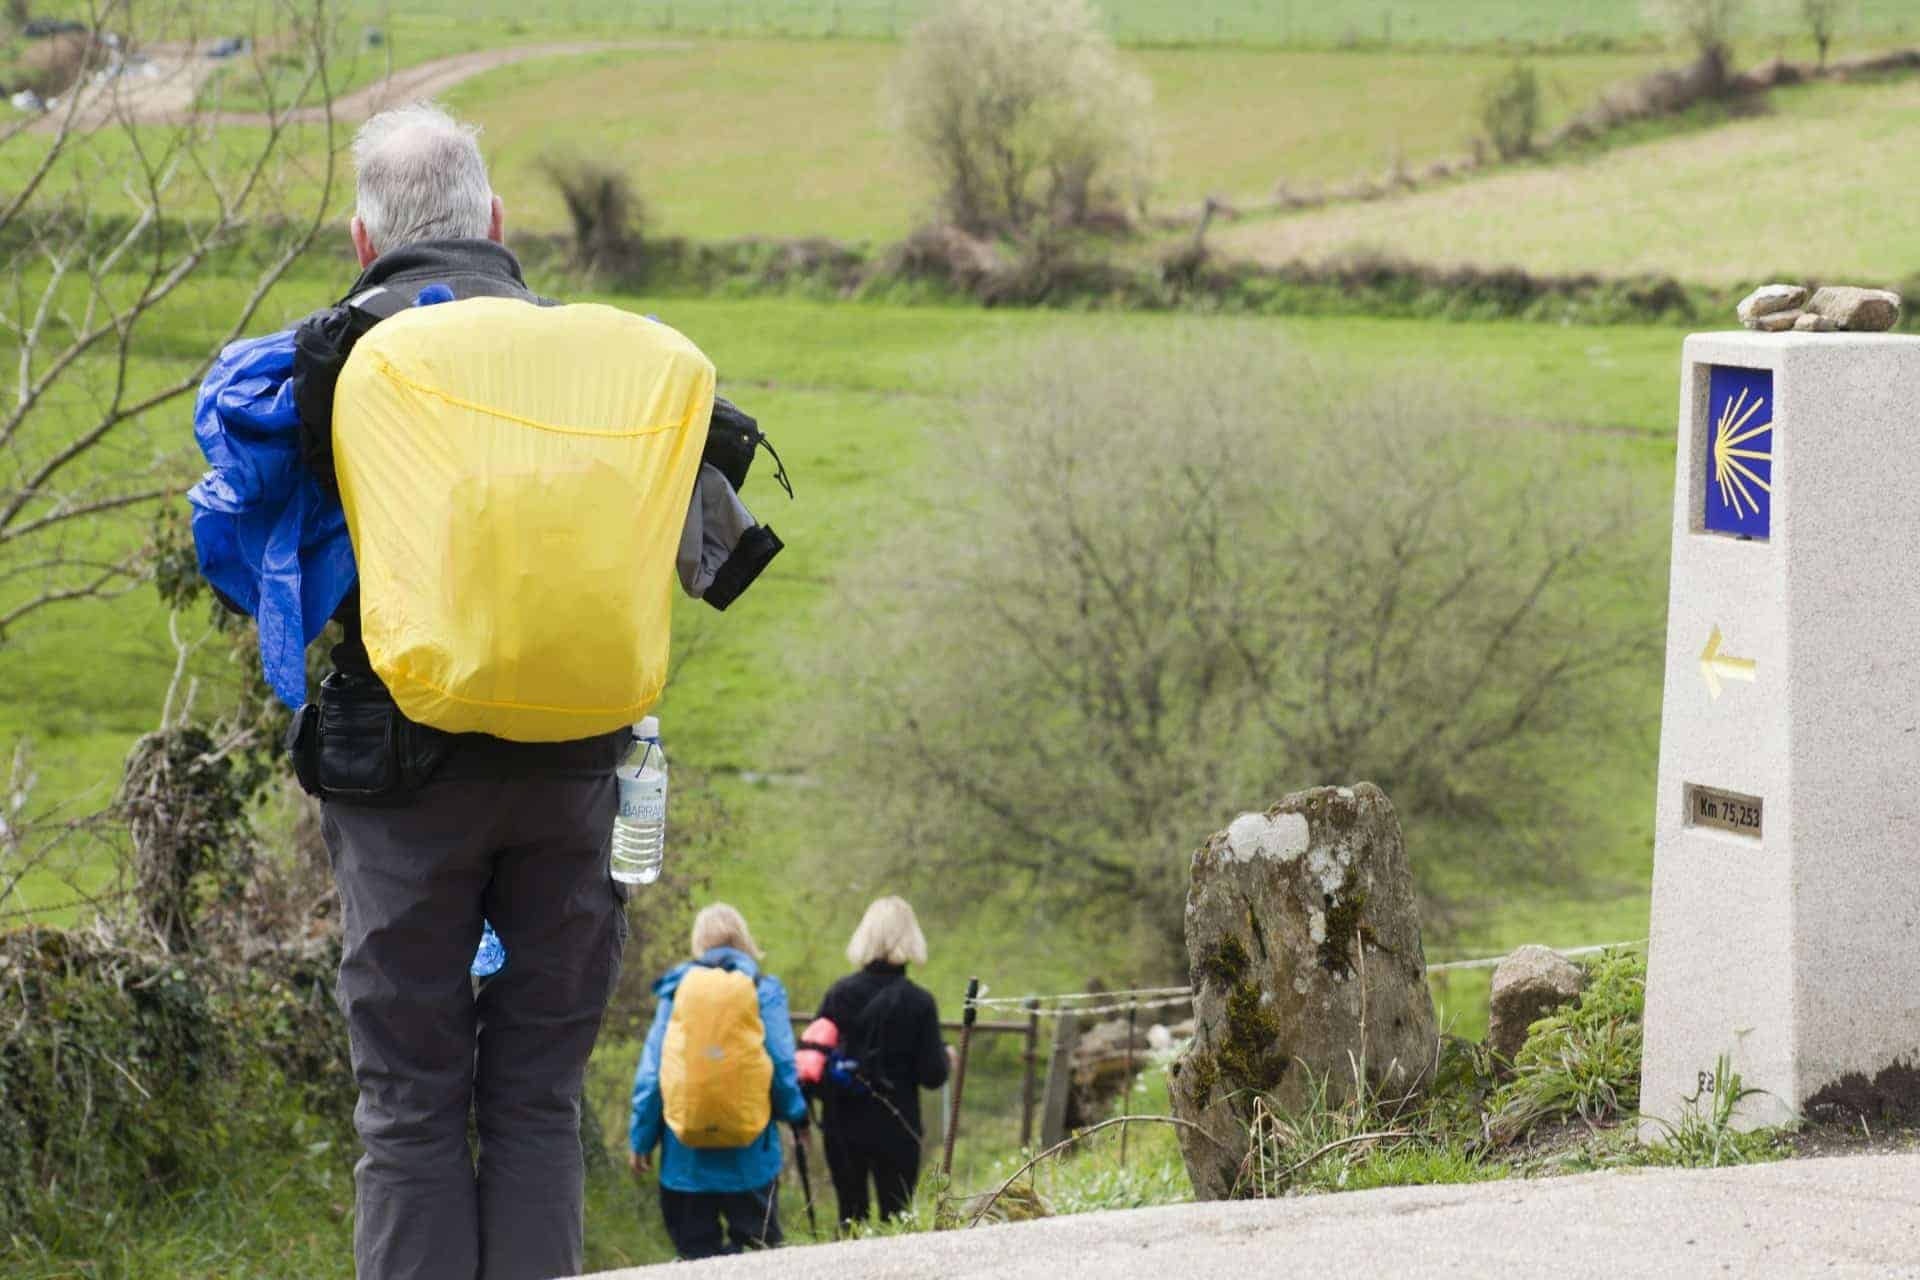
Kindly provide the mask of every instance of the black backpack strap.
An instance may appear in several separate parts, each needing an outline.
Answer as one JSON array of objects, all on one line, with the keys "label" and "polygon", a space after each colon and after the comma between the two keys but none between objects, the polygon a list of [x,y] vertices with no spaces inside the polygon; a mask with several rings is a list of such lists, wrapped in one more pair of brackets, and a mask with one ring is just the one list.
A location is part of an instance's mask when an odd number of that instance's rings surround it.
[{"label": "black backpack strap", "polygon": [[908,987],[903,975],[887,983],[869,999],[856,1016],[855,1030],[861,1038],[867,1038],[876,1016],[889,1001]]},{"label": "black backpack strap", "polygon": [[376,286],[347,299],[343,305],[360,313],[374,322],[386,319],[411,305],[409,300],[399,291],[385,286]]},{"label": "black backpack strap", "polygon": [[359,339],[377,324],[412,305],[413,298],[401,290],[378,285],[347,298],[344,302],[308,317],[297,327],[291,384],[300,420],[299,432],[303,461],[329,493],[338,492],[330,437],[336,379]]},{"label": "black backpack strap", "polygon": [[783,464],[768,438],[758,427],[757,420],[723,397],[716,396],[703,451],[703,462],[715,467],[725,476],[736,492],[743,491],[756,450],[764,448],[774,460],[775,480],[792,499],[793,488]]}]

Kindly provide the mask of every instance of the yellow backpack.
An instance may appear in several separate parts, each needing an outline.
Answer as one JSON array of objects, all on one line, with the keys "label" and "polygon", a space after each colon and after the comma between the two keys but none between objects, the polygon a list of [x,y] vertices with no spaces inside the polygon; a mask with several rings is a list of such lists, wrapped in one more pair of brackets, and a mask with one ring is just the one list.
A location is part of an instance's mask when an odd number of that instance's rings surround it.
[{"label": "yellow backpack", "polygon": [[452,732],[477,731],[519,741],[558,741],[594,736],[633,723],[655,704],[667,672],[675,559],[712,414],[714,366],[687,338],[656,322],[599,304],[542,307],[511,299],[477,298],[401,311],[360,338],[338,379],[332,424],[336,471],[359,573],[364,640],[374,669],[409,719]]},{"label": "yellow backpack", "polygon": [[684,1146],[700,1149],[745,1147],[758,1139],[770,1123],[773,1064],[767,1053],[755,979],[745,973],[697,965],[686,971],[675,994],[662,1052],[659,1084],[666,1124]]}]

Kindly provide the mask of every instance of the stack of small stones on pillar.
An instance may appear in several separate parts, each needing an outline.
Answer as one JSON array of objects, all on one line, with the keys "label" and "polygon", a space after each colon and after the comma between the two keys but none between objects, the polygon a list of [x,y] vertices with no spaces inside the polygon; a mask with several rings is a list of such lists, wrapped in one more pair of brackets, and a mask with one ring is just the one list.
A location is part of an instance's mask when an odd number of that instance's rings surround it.
[{"label": "stack of small stones on pillar", "polygon": [[1890,291],[1847,286],[1827,286],[1811,292],[1804,286],[1771,283],[1756,290],[1739,303],[1736,314],[1746,328],[1766,332],[1880,332],[1894,328],[1901,316],[1901,297]]}]

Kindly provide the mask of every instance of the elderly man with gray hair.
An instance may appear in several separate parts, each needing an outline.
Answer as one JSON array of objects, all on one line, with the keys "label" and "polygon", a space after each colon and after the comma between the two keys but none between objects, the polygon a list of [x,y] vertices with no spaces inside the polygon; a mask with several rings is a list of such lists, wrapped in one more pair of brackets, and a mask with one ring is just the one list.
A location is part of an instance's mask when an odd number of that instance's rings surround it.
[{"label": "elderly man with gray hair", "polygon": [[[627,730],[571,741],[513,741],[479,732],[443,733],[404,718],[370,664],[357,590],[335,616],[345,630],[319,698],[313,771],[342,908],[343,952],[339,983],[360,1095],[354,1118],[366,1152],[356,1168],[355,1262],[361,1280],[546,1280],[582,1270],[584,1163],[579,1131],[583,1073],[614,983],[626,932],[622,888],[609,879],[608,846],[617,806],[614,768],[631,738]],[[303,423],[316,423],[308,460],[330,477],[331,391],[355,332],[422,302],[487,297],[541,304],[503,240],[503,204],[492,191],[474,130],[423,103],[374,116],[354,140],[358,206],[349,231],[362,271],[342,305],[312,317],[298,331],[294,381]],[[508,943],[506,967],[474,984],[467,972],[484,915]]]}]

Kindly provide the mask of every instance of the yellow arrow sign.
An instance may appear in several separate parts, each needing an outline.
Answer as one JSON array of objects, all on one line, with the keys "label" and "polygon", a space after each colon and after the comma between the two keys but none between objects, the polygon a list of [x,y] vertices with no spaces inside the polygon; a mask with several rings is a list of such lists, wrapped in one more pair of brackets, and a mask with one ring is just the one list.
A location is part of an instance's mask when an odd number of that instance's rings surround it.
[{"label": "yellow arrow sign", "polygon": [[1705,648],[1700,655],[1700,666],[1711,698],[1716,700],[1720,697],[1723,679],[1753,683],[1757,678],[1757,660],[1738,658],[1720,653],[1723,637],[1719,627],[1715,623]]}]

